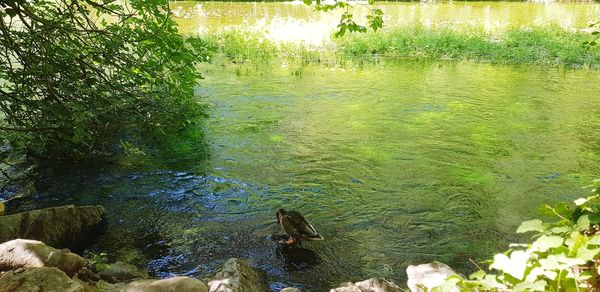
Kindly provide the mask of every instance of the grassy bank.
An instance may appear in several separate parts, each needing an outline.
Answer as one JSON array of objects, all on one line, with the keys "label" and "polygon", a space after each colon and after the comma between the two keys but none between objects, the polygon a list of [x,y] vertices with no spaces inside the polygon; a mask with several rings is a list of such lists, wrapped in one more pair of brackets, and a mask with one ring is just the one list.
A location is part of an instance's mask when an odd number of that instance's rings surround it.
[{"label": "grassy bank", "polygon": [[529,28],[511,28],[501,33],[491,34],[479,28],[471,27],[448,28],[444,27],[425,27],[420,24],[389,29],[375,33],[349,35],[339,39],[335,39],[333,43],[319,48],[313,48],[298,44],[283,44],[267,40],[262,34],[255,32],[229,31],[216,36],[211,36],[210,41],[228,58],[235,61],[266,61],[278,59],[299,59],[303,62],[328,62],[342,59],[363,60],[394,59],[423,59],[466,60],[478,62],[505,64],[526,64],[559,67],[580,68],[578,67],[600,68],[600,48],[596,47],[587,48],[582,45],[585,41],[589,41],[592,37],[588,32],[570,32],[555,26],[549,26]]}]

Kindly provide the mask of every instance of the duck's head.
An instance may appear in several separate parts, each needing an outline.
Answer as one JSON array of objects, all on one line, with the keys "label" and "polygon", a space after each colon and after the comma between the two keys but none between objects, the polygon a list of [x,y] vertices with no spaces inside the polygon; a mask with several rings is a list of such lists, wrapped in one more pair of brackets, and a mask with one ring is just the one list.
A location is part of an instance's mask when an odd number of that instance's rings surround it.
[{"label": "duck's head", "polygon": [[286,211],[285,209],[279,209],[276,214],[277,220],[279,225],[281,222],[281,216],[285,215]]}]

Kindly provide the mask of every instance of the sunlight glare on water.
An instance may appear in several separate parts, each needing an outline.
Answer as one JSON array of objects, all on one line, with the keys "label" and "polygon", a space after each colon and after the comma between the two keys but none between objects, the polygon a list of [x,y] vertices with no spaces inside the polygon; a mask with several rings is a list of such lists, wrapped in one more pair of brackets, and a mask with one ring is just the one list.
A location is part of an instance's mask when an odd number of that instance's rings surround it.
[{"label": "sunlight glare on water", "polygon": [[[231,30],[242,30],[259,32],[272,41],[288,43],[300,43],[315,46],[326,44],[331,38],[341,15],[340,11],[326,13],[313,11],[312,8],[298,1],[292,2],[265,3],[231,2],[208,2],[200,4],[196,2],[174,2],[172,5],[182,32],[188,34],[200,34]],[[429,3],[405,3],[379,2],[374,6],[383,10],[386,28],[402,25],[419,23],[427,27],[434,26],[449,26],[453,25],[482,27],[489,32],[496,32],[512,27],[553,24],[572,30],[586,28],[590,22],[600,20],[600,5],[595,3],[559,2],[538,3],[530,2],[451,2]],[[355,4],[354,14],[355,19],[362,21],[369,10],[360,4]]]}]

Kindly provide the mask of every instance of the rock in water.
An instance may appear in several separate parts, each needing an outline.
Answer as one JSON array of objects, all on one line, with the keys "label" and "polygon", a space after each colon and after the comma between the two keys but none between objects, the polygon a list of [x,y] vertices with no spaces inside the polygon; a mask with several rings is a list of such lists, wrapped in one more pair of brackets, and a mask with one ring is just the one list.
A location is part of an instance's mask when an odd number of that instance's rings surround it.
[{"label": "rock in water", "polygon": [[98,272],[98,276],[102,279],[110,283],[126,282],[135,279],[144,279],[149,277],[147,271],[143,271],[132,265],[122,262],[117,262],[107,266],[107,267]]},{"label": "rock in water", "polygon": [[14,214],[0,217],[0,242],[6,241],[18,238],[23,238],[39,240],[48,245],[59,248],[74,248],[86,241],[93,231],[99,227],[103,220],[104,210],[103,206],[83,206],[77,207],[73,205],[62,206]]},{"label": "rock in water", "polygon": [[330,290],[330,292],[399,292],[404,291],[394,283],[383,279],[372,278],[366,280],[354,283],[349,282],[347,283],[343,283],[340,287],[336,288]]},{"label": "rock in water", "polygon": [[39,291],[84,292],[85,290],[84,285],[70,278],[62,271],[54,267],[43,267],[39,268],[31,268],[14,270],[7,273],[0,277],[0,292],[27,291]]},{"label": "rock in water", "polygon": [[216,272],[208,283],[209,291],[212,292],[254,292],[269,291],[266,282],[266,272],[250,267],[245,261],[235,258],[231,258],[225,262],[221,268]]},{"label": "rock in water", "polygon": [[75,274],[84,266],[86,262],[83,258],[76,254],[72,253],[68,250],[59,250],[46,245],[42,242],[33,240],[20,239],[16,239],[0,244],[0,271],[6,271],[21,268],[48,267],[55,267],[67,274],[71,276]]},{"label": "rock in water", "polygon": [[[443,285],[448,277],[457,273],[446,264],[438,262],[433,262],[431,263],[423,264],[415,266],[411,265],[406,270],[408,278],[407,285],[412,292],[417,292],[426,291],[422,288],[427,288],[427,291],[431,291],[431,289]],[[460,291],[456,286],[443,291]]]},{"label": "rock in water", "polygon": [[140,280],[132,282],[116,289],[114,291],[125,292],[209,292],[206,284],[196,279],[188,277],[175,277],[161,280]]}]

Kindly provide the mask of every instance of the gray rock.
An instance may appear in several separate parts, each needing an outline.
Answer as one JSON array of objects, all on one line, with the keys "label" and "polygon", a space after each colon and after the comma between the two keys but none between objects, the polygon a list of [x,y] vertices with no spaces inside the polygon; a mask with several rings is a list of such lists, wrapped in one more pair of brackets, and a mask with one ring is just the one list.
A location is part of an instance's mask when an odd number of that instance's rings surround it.
[{"label": "gray rock", "polygon": [[[412,292],[417,292],[426,291],[425,288],[429,291],[433,288],[443,285],[448,277],[457,273],[446,264],[438,262],[433,262],[431,263],[423,264],[415,266],[411,265],[406,270],[408,278],[407,285]],[[446,291],[459,291],[458,287],[452,287],[445,290]]]},{"label": "gray rock", "polygon": [[0,271],[6,271],[21,268],[48,267],[55,267],[72,276],[80,270],[86,263],[84,259],[78,255],[70,252],[69,250],[59,250],[46,245],[42,242],[33,240],[21,239],[16,239],[0,244]]},{"label": "gray rock", "polygon": [[212,292],[253,292],[268,291],[265,272],[254,268],[250,266],[243,260],[232,258],[225,262],[221,268],[213,275],[208,283],[209,291]]},{"label": "gray rock", "polygon": [[117,288],[113,291],[128,292],[208,292],[207,286],[199,280],[188,277],[173,277],[168,279],[158,280],[138,280]]},{"label": "gray rock", "polygon": [[85,288],[83,284],[71,279],[63,272],[57,268],[53,267],[43,267],[39,268],[31,268],[14,270],[7,273],[0,277],[0,292],[10,292],[21,291],[25,292],[32,291],[63,292],[84,292]]},{"label": "gray rock", "polygon": [[349,282],[347,283],[343,283],[340,287],[336,288],[330,290],[330,292],[389,292],[404,291],[393,282],[382,279],[375,278],[371,278],[366,280],[354,283]]},{"label": "gray rock", "polygon": [[141,270],[134,266],[123,262],[117,262],[107,266],[107,267],[98,272],[98,276],[102,279],[110,283],[127,282],[136,279],[144,279],[149,277],[147,271]]},{"label": "gray rock", "polygon": [[18,238],[24,238],[42,241],[48,245],[59,248],[70,247],[68,248],[76,247],[86,240],[96,228],[100,226],[105,212],[103,206],[85,206],[77,207],[73,205],[64,206],[19,213],[11,215],[0,216],[0,242],[6,241]]},{"label": "gray rock", "polygon": [[287,288],[283,288],[283,289],[279,291],[282,292],[300,292],[302,291],[297,288],[291,287],[285,287]]}]

